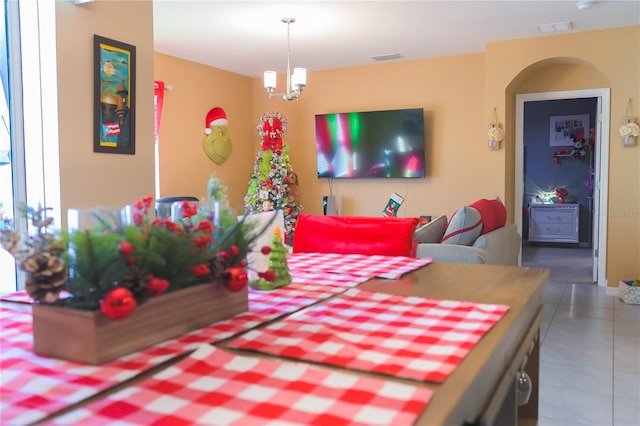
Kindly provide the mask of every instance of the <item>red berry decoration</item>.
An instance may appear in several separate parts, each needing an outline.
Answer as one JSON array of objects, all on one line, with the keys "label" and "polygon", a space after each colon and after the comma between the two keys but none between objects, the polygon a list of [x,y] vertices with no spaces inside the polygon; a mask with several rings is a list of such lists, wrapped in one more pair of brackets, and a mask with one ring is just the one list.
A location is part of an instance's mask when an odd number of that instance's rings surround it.
[{"label": "red berry decoration", "polygon": [[223,261],[228,261],[229,257],[229,253],[228,253],[225,251],[221,251],[216,255]]},{"label": "red berry decoration", "polygon": [[266,281],[271,282],[275,281],[276,275],[274,271],[270,269],[269,270],[262,272],[258,273],[259,277],[264,278]]},{"label": "red berry decoration", "polygon": [[271,252],[271,248],[270,247],[265,245],[261,249],[261,253],[265,255],[267,255]]},{"label": "red berry decoration", "polygon": [[167,290],[169,286],[169,281],[164,279],[154,277],[149,280],[148,287],[149,292],[153,295],[157,295],[161,294]]},{"label": "red berry decoration", "polygon": [[136,257],[135,256],[131,256],[126,259],[125,260],[125,265],[130,266],[135,265],[137,261]]},{"label": "red berry decoration", "polygon": [[223,279],[223,283],[229,290],[234,291],[239,291],[245,288],[248,283],[248,277],[246,269],[238,267],[231,267],[224,272]]},{"label": "red berry decoration", "polygon": [[237,256],[239,253],[239,248],[235,245],[233,245],[229,247],[229,252],[231,256]]},{"label": "red berry decoration", "polygon": [[124,241],[123,241],[119,243],[118,248],[119,252],[124,256],[128,256],[132,253],[133,249],[133,247],[131,243]]},{"label": "red berry decoration", "polygon": [[247,264],[247,263],[246,259],[243,259],[239,261],[238,264],[239,267],[246,268]]},{"label": "red berry decoration", "polygon": [[134,297],[130,290],[122,287],[117,287],[106,294],[101,303],[101,311],[108,317],[114,319],[124,319],[131,315],[136,307],[136,302]]}]

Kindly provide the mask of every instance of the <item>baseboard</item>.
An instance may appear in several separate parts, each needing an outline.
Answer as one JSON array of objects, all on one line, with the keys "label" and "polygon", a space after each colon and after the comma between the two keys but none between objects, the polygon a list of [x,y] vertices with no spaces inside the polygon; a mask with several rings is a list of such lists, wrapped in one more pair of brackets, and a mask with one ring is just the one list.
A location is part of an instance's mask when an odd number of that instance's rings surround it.
[{"label": "baseboard", "polygon": [[544,242],[534,242],[526,240],[522,241],[522,246],[531,247],[544,247],[567,248],[592,248],[592,244],[587,242],[573,243],[566,243]]}]

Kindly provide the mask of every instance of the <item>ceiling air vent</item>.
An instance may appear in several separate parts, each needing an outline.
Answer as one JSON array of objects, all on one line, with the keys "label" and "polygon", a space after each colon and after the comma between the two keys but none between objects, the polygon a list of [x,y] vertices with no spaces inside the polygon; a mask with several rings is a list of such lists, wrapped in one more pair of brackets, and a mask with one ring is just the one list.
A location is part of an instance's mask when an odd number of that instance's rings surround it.
[{"label": "ceiling air vent", "polygon": [[560,22],[556,23],[544,24],[537,25],[538,31],[544,34],[549,33],[569,31],[573,28],[572,22],[568,21],[566,22]]},{"label": "ceiling air vent", "polygon": [[385,61],[399,59],[404,57],[397,53],[393,53],[395,54],[387,54],[383,55],[373,56],[371,58],[376,61]]}]

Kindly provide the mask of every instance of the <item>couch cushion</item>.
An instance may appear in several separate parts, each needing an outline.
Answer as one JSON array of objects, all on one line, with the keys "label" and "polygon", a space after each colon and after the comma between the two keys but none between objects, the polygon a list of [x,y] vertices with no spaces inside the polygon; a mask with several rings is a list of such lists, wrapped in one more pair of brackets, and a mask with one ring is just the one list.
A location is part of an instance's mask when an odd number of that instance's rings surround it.
[{"label": "couch cushion", "polygon": [[444,215],[442,215],[420,227],[415,231],[413,240],[418,243],[439,243],[442,239],[446,230],[447,226],[447,217]]},{"label": "couch cushion", "polygon": [[443,237],[440,243],[447,244],[451,244],[471,246],[481,233],[482,229],[482,221],[480,213],[477,209],[469,206],[464,206],[455,212],[450,221]]},{"label": "couch cushion", "polygon": [[507,214],[506,209],[499,199],[481,199],[469,205],[478,210],[482,219],[482,226],[481,235],[485,234],[499,228],[503,227],[506,223]]},{"label": "couch cushion", "polygon": [[293,249],[293,253],[308,252],[400,256],[412,256],[412,242],[414,233],[418,222],[418,218],[342,216],[329,216],[300,214],[297,219]]}]

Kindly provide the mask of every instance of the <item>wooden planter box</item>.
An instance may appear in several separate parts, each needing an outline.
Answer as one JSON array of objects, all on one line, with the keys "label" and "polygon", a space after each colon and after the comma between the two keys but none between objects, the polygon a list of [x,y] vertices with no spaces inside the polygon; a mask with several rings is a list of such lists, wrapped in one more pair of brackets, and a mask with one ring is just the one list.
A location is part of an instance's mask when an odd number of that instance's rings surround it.
[{"label": "wooden planter box", "polygon": [[33,327],[34,351],[39,354],[89,364],[98,365],[154,344],[228,318],[248,310],[248,297],[247,288],[237,292],[230,291],[220,283],[198,285],[159,296],[150,298],[148,302],[137,307],[129,318],[118,320],[110,319],[100,311],[83,311],[44,305],[33,305]]}]

